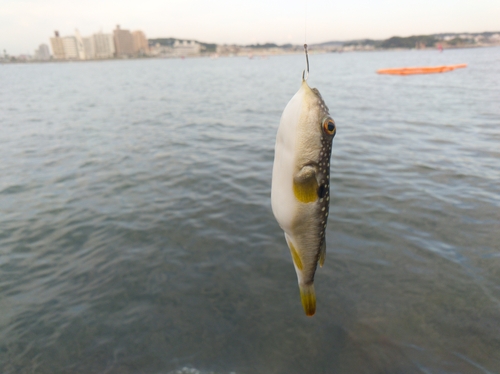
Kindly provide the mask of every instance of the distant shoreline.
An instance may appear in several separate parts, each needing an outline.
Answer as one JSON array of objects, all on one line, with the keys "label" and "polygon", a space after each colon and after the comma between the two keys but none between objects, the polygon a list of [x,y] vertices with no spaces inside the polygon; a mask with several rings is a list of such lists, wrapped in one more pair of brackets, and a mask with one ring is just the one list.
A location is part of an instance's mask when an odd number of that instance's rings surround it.
[{"label": "distant shoreline", "polygon": [[[76,41],[81,39],[80,35],[61,38],[56,30],[56,37],[50,38],[52,47],[52,56],[48,44],[41,44],[34,55],[22,54],[15,56],[9,56],[4,49],[4,54],[0,56],[0,64],[9,63],[50,62],[102,61],[125,59],[174,58],[210,57],[215,58],[228,56],[281,55],[303,53],[303,45],[289,43],[280,45],[270,42],[246,45],[232,44],[220,44],[203,42],[192,39],[183,39],[172,37],[160,37],[147,39],[142,31],[135,31],[137,46],[132,49],[122,50],[115,50],[112,44],[117,45],[117,35],[108,34],[97,34],[80,41],[78,53],[74,51]],[[483,31],[485,32],[439,33],[426,35],[398,36],[393,36],[387,39],[359,39],[343,41],[333,40],[320,43],[308,44],[310,53],[320,53],[366,51],[448,49],[479,48],[500,46],[500,31]],[[102,39],[103,35],[107,37],[107,49],[98,52],[91,49],[97,35]],[[133,37],[128,30],[120,29],[118,25],[116,32],[128,33],[129,39]],[[60,45],[64,39],[68,42],[68,51]],[[87,56],[95,57],[100,56],[106,58],[96,58],[86,59]],[[58,53],[53,53],[55,47]],[[99,44],[101,49],[105,48]]]},{"label": "distant shoreline", "polygon": [[[8,64],[61,63],[84,63],[97,62],[151,60],[192,59],[209,58],[207,59],[229,58],[242,57],[251,59],[256,58],[260,59],[275,56],[294,55],[303,54],[303,50],[294,50],[290,51],[273,49],[271,52],[269,49],[253,49],[249,51],[246,50],[237,54],[228,54],[206,53],[190,56],[148,56],[121,58],[89,59],[76,59],[68,60],[58,59],[42,60],[26,59],[0,60],[0,65]],[[313,45],[308,47],[309,54],[338,54],[358,52],[380,52],[403,51],[438,51],[439,49],[435,47],[415,48],[383,48],[340,50],[331,50],[319,49]],[[495,45],[478,45],[450,46],[442,49],[442,51],[463,49],[482,48],[493,48],[500,47],[500,43]]]}]

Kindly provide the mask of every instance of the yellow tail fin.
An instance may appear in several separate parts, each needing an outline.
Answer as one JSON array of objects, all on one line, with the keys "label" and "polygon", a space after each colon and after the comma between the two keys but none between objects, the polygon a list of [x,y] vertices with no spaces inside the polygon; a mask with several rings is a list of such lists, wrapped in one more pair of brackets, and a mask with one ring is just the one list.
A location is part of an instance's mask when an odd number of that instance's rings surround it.
[{"label": "yellow tail fin", "polygon": [[301,299],[302,304],[306,315],[308,316],[312,316],[315,314],[316,308],[316,300],[314,286],[313,284],[307,285],[305,285],[299,284]]}]

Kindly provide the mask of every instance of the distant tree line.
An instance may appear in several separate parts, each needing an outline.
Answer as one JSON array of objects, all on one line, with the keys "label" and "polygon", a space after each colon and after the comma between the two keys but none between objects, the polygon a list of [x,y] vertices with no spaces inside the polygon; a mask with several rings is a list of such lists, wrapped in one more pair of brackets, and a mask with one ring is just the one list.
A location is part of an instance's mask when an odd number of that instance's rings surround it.
[{"label": "distant tree line", "polygon": [[415,48],[416,46],[433,47],[438,41],[438,39],[431,35],[419,35],[421,36],[399,37],[392,37],[381,42],[377,47],[380,48],[387,48],[385,49],[394,48]]},{"label": "distant tree line", "polygon": [[380,42],[381,41],[378,41],[370,39],[363,39],[359,40],[355,40],[343,43],[342,45],[345,46],[356,46],[367,45],[376,47]]},{"label": "distant tree line", "polygon": [[425,35],[420,36],[400,37],[392,37],[388,39],[384,40],[377,40],[367,39],[355,40],[347,42],[343,44],[344,47],[355,46],[371,46],[377,48],[389,49],[392,48],[400,48],[405,49],[419,47],[431,47],[435,45],[439,40],[433,36]]},{"label": "distant tree line", "polygon": [[[433,47],[444,40],[437,38],[442,35],[417,35],[419,36],[401,37],[396,36],[385,40],[379,40],[365,39],[349,41],[342,44],[344,47],[355,46],[353,47],[362,46],[371,46],[375,48],[386,49],[398,48],[405,49],[428,47]],[[453,46],[476,44],[474,38],[462,38],[457,35],[454,39],[446,40],[446,44]],[[492,33],[482,33],[485,34],[494,34]]]},{"label": "distant tree line", "polygon": [[452,39],[447,41],[447,44],[454,46],[456,46],[468,44],[474,44],[476,40],[472,39],[466,39],[458,37],[456,37]]}]

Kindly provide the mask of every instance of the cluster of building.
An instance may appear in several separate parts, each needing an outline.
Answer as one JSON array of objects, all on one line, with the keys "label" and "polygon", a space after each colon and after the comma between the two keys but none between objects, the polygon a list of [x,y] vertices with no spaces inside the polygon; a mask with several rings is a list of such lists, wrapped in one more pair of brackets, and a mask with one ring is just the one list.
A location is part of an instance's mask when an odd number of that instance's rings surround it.
[{"label": "cluster of building", "polygon": [[455,39],[459,39],[464,40],[482,45],[484,44],[486,46],[492,44],[496,44],[500,43],[500,33],[496,33],[489,35],[479,34],[472,34],[468,33],[466,34],[445,35],[440,38],[444,41],[449,42]]},{"label": "cluster of building", "polygon": [[156,57],[190,57],[199,56],[202,52],[202,45],[196,41],[180,40],[175,40],[172,45],[162,45],[159,43],[154,43],[150,48],[150,55]]},{"label": "cluster of building", "polygon": [[[279,46],[275,45],[251,46],[244,46],[233,44],[230,45],[226,44],[221,45],[216,45],[216,52],[215,56],[228,56],[232,57],[237,56],[243,56],[251,58],[256,57],[262,57],[266,58],[272,55],[292,54],[299,53],[303,53],[303,46],[295,45]],[[316,47],[315,52],[319,51]]]},{"label": "cluster of building", "polygon": [[[116,57],[120,58],[129,57],[145,56],[149,54],[149,49],[148,42],[144,33],[140,30],[131,32],[122,28],[118,24],[112,35],[100,32],[87,37],[82,37],[77,29],[75,35],[61,37],[58,31],[55,31],[55,35],[50,40],[53,58],[60,60],[75,60],[104,59]],[[50,52],[48,58],[45,58],[46,45],[42,44],[35,53],[38,59],[50,59]]]},{"label": "cluster of building", "polygon": [[[265,57],[272,55],[295,53],[302,53],[302,46],[289,44],[279,46],[273,43],[250,45],[221,45],[202,43],[191,40],[181,40],[173,38],[161,38],[148,40],[143,32],[139,30],[131,32],[117,25],[111,34],[100,32],[87,37],[82,37],[77,29],[72,36],[60,36],[58,30],[50,40],[50,47],[46,44],[42,44],[35,51],[34,56],[22,55],[15,57],[8,56],[5,49],[0,57],[0,62],[18,61],[23,62],[34,60],[38,61],[49,60],[87,60],[117,58],[127,58],[147,56],[165,58],[171,57],[220,56],[247,56],[251,58],[255,56]],[[483,32],[485,33],[441,34],[425,35],[405,37],[394,37],[384,40],[374,40],[368,39],[348,41],[333,41],[309,46],[312,53],[359,51],[398,48],[424,49],[429,48],[454,48],[500,46],[500,32]]]}]

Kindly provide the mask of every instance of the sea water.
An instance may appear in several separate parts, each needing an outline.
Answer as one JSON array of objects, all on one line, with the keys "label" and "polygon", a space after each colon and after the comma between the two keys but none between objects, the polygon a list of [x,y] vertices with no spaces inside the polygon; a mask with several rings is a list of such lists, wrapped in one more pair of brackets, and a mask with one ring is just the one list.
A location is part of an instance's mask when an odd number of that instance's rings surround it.
[{"label": "sea water", "polygon": [[[270,208],[270,189],[275,137],[282,110],[300,86],[304,55],[243,58],[154,59],[69,63],[0,64],[0,373],[495,373],[500,371],[500,48],[479,49],[310,54],[309,85],[319,89],[337,125],[331,161],[331,202],[328,226],[326,264],[316,272],[317,313],[312,319],[304,316],[290,253]],[[375,74],[379,68],[467,63],[469,67],[448,73],[400,77]]]}]

